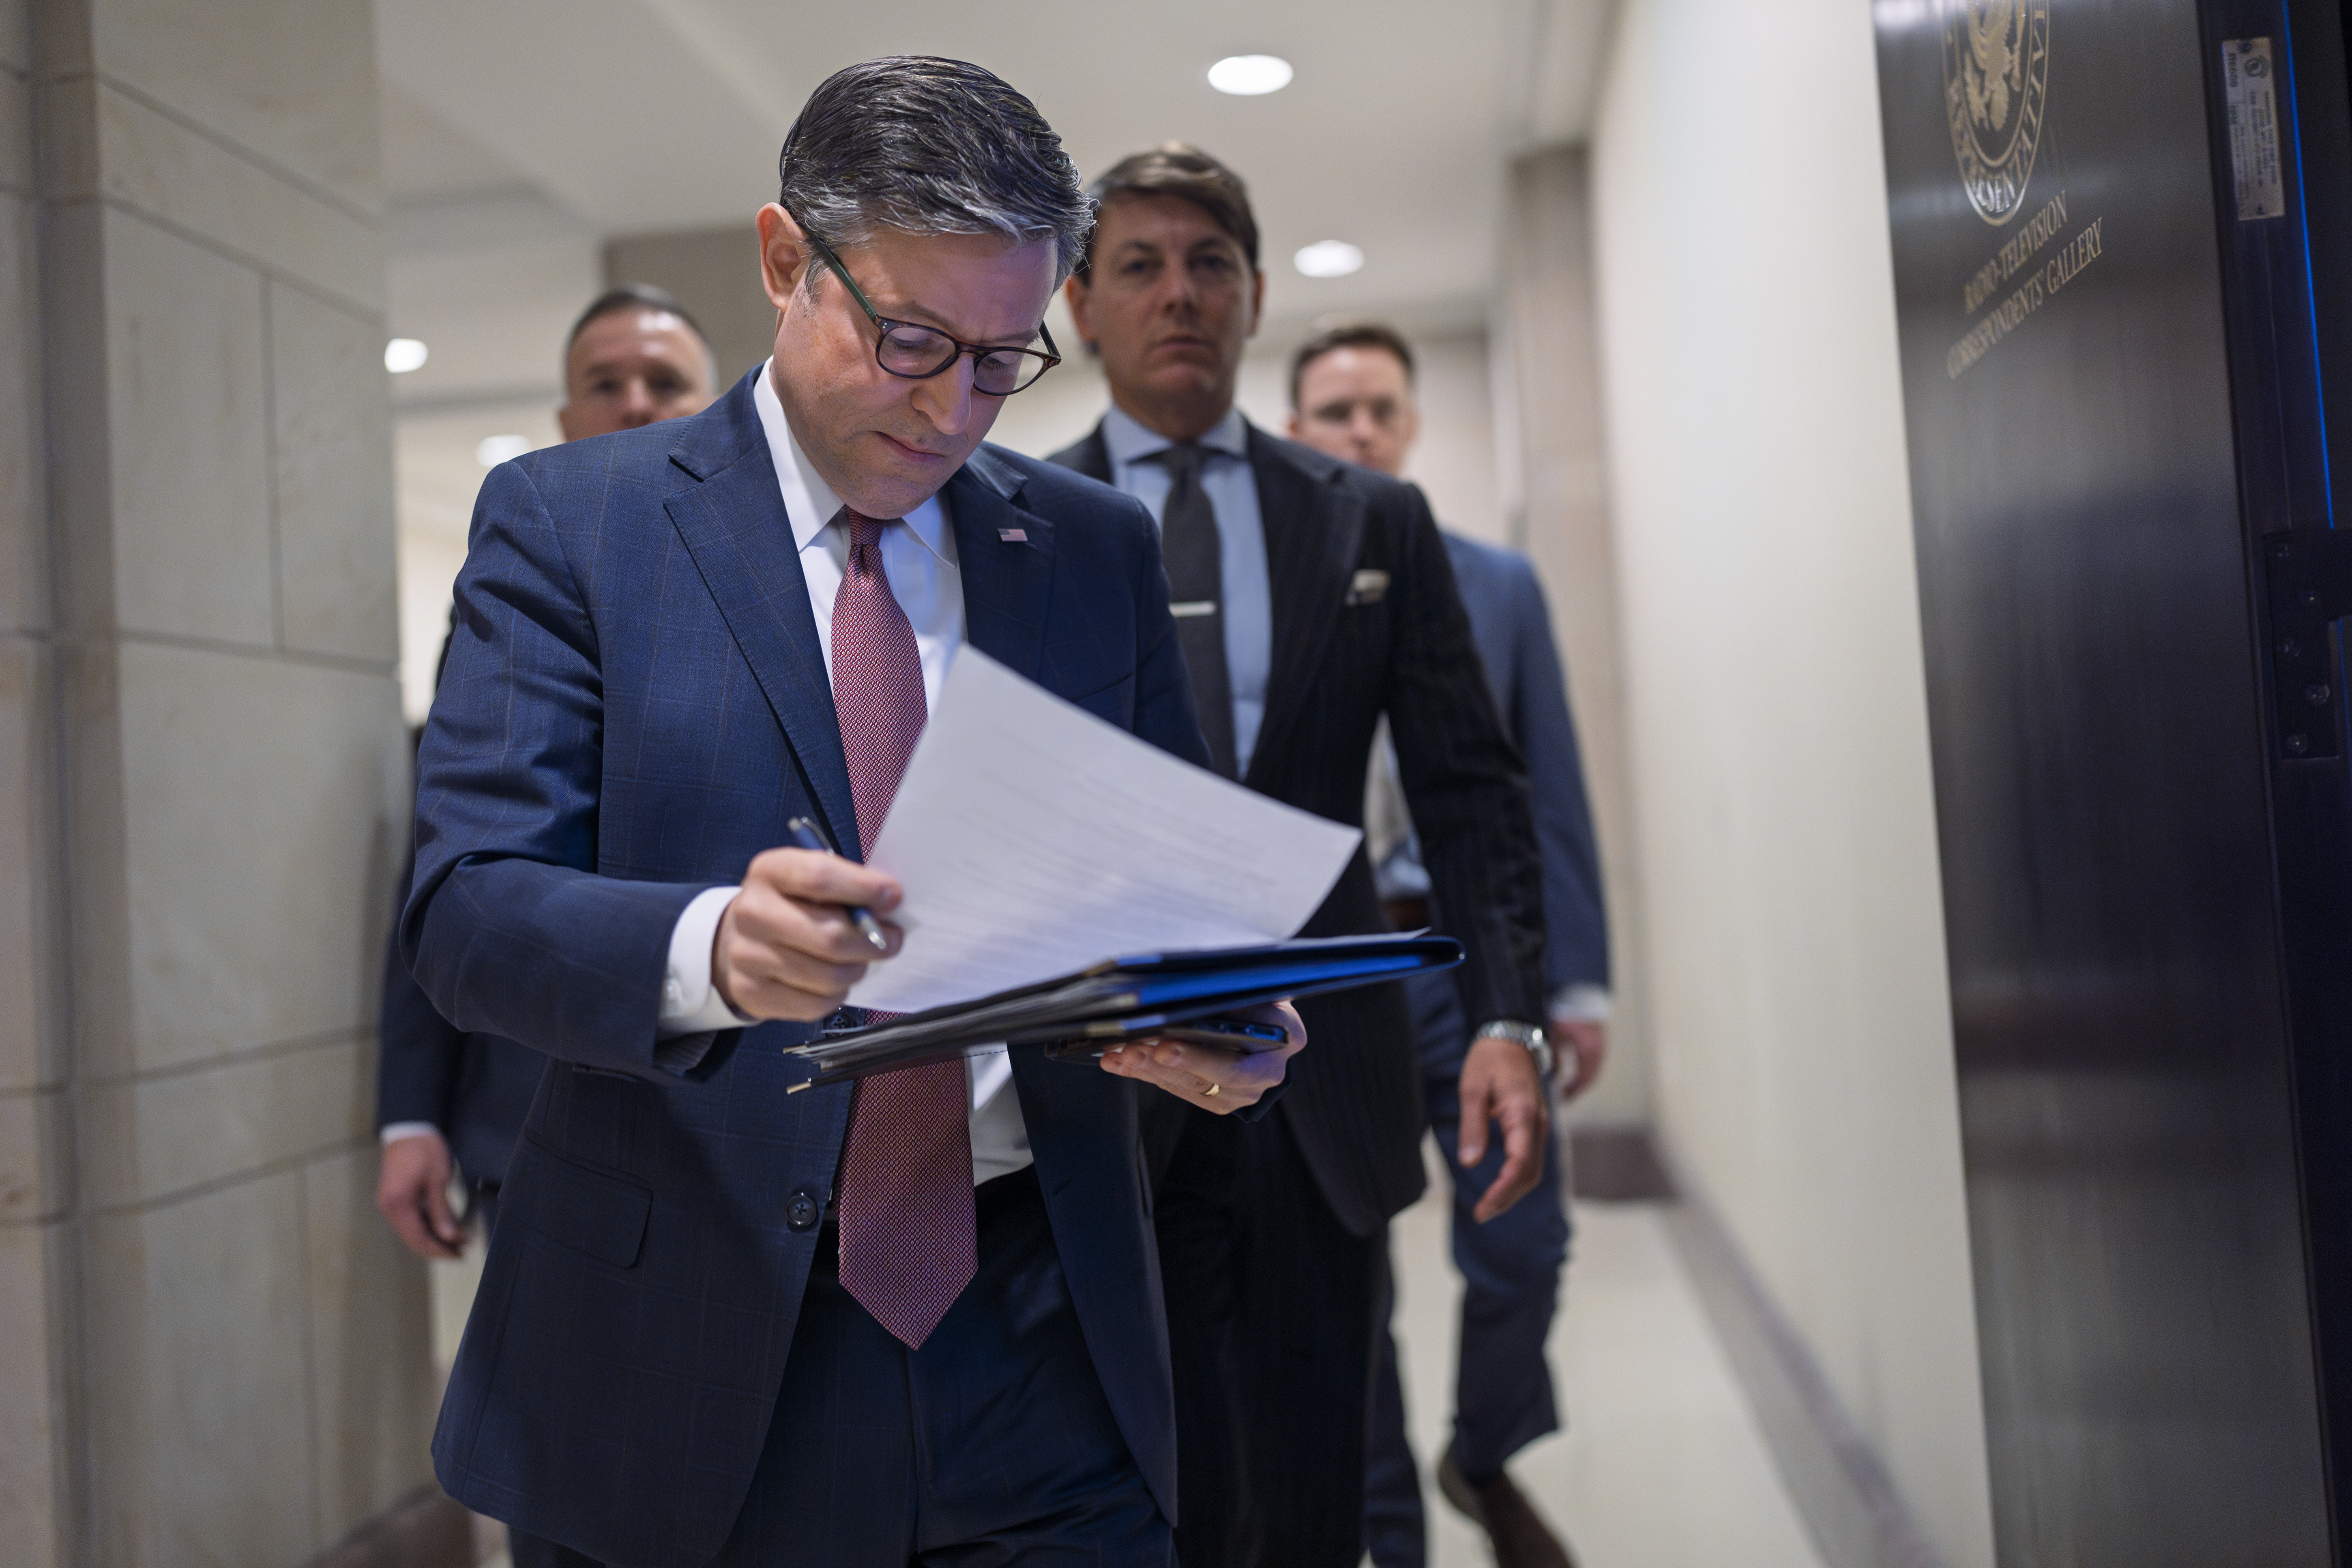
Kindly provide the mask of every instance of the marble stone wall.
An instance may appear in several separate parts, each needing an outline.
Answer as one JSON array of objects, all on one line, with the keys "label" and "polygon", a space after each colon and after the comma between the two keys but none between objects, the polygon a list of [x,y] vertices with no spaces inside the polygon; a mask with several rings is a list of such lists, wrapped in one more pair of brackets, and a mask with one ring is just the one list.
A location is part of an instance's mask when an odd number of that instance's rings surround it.
[{"label": "marble stone wall", "polygon": [[299,1565],[428,1478],[429,1375],[424,1276],[373,1212],[373,1013],[395,855],[404,847],[409,804],[397,690],[393,513],[372,8],[368,0],[0,0],[0,1555],[31,1563]]}]

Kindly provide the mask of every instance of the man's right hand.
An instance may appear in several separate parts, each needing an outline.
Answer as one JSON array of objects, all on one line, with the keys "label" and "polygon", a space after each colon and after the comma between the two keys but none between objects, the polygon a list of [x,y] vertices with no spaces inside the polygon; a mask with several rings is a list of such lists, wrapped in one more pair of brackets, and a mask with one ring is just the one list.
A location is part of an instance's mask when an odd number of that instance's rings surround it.
[{"label": "man's right hand", "polygon": [[860,864],[831,855],[793,847],[763,852],[751,862],[740,890],[723,913],[713,942],[711,975],[721,995],[738,1013],[759,1019],[822,1020],[837,1009],[871,961],[898,953],[904,939],[896,927],[883,923],[890,946],[880,954],[848,919],[844,906],[863,905],[879,917],[898,908],[903,894],[894,879]]},{"label": "man's right hand", "polygon": [[410,1250],[427,1259],[454,1259],[461,1255],[465,1233],[449,1206],[447,1191],[454,1166],[446,1142],[438,1132],[422,1132],[396,1139],[383,1147],[375,1205]]}]

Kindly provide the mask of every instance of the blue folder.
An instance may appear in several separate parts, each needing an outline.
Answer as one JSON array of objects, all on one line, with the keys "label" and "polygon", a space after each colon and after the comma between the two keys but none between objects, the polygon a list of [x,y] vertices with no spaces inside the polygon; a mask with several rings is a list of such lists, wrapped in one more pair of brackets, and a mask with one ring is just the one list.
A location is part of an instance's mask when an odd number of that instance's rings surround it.
[{"label": "blue folder", "polygon": [[1127,955],[1076,973],[964,1003],[872,1024],[855,1016],[817,1041],[786,1050],[786,1058],[804,1075],[794,1089],[838,1082],[953,1058],[983,1047],[1039,1047],[1059,1056],[1208,1019],[1259,1004],[1401,979],[1410,973],[1453,967],[1464,961],[1463,948],[1452,938],[1416,933],[1300,940],[1244,947]]}]

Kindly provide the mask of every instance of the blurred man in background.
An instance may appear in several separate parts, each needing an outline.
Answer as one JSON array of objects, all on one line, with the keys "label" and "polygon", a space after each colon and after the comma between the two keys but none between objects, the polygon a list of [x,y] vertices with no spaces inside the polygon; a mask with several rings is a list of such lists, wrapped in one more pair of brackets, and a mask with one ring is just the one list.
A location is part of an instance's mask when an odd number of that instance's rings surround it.
[{"label": "blurred man in background", "polygon": [[[546,1064],[544,1055],[496,1035],[461,1031],[440,1015],[401,959],[396,929],[389,936],[380,1017],[377,1122],[383,1150],[376,1205],[409,1249],[428,1259],[457,1258],[464,1246],[467,1223],[478,1218],[486,1237],[495,1229],[503,1176]],[[716,396],[713,355],[697,322],[669,293],[634,282],[614,288],[592,301],[572,325],[564,350],[565,401],[556,415],[567,443],[688,416],[704,409]],[[523,1531],[508,1531],[512,1568],[553,1568],[563,1561],[560,1547]],[[468,1203],[462,1216],[448,1201],[453,1174],[462,1178]],[[394,913],[406,905],[414,858],[400,879]]]},{"label": "blurred man in background", "polygon": [[[1360,822],[1368,754],[1386,710],[1430,868],[1468,953],[1461,985],[1481,1024],[1460,1063],[1460,1146],[1476,1165],[1501,1125],[1483,1218],[1537,1184],[1549,1142],[1541,983],[1540,878],[1524,773],[1492,707],[1437,529],[1418,489],[1251,428],[1234,405],[1238,370],[1264,300],[1257,228],[1242,180],[1200,150],[1173,143],[1124,159],[1091,188],[1098,221],[1066,296],[1082,339],[1100,356],[1115,405],[1093,433],[1054,460],[1127,489],[1160,520],[1173,614],[1214,767],[1262,793],[1352,826]],[[1385,985],[1299,1003],[1320,1048],[1294,1061],[1289,1092],[1261,1129],[1154,1103],[1146,1130],[1179,1397],[1180,1559],[1187,1568],[1355,1568],[1363,1550],[1366,1425],[1391,1217],[1422,1192],[1420,1078],[1403,994]],[[1301,935],[1386,930],[1368,860],[1359,856]]]},{"label": "blurred man in background", "polygon": [[[462,1250],[465,1226],[448,1200],[452,1173],[461,1174],[469,1197],[467,1218],[478,1215],[486,1232],[495,1225],[499,1184],[546,1058],[499,1037],[461,1032],[439,1016],[400,960],[395,939],[389,942],[380,1024],[377,1121],[383,1152],[376,1204],[411,1250],[426,1258],[455,1258]],[[565,401],[556,415],[565,442],[697,414],[715,397],[713,355],[698,325],[678,301],[659,289],[634,282],[612,289],[591,302],[573,325],[564,349]],[[409,879],[404,874],[395,910],[405,905]]]},{"label": "blurred man in background", "polygon": [[714,356],[698,325],[674,297],[650,285],[633,283],[616,287],[593,300],[574,324],[565,350],[566,402],[557,414],[559,426],[566,442],[689,416],[709,405],[718,390]]},{"label": "blurred man in background", "polygon": [[[1457,1137],[1460,1074],[1471,1031],[1454,976],[1442,973],[1410,982],[1429,1122],[1447,1157],[1454,1184],[1454,1253],[1465,1281],[1453,1440],[1438,1466],[1445,1498],[1489,1532],[1501,1568],[1568,1563],[1569,1554],[1504,1471],[1508,1458],[1559,1426],[1545,1350],[1570,1236],[1557,1168],[1526,1200],[1483,1222],[1475,1207],[1498,1173],[1496,1152],[1470,1159]],[[1548,1023],[1560,1048],[1561,1097],[1571,1100],[1597,1079],[1606,1048],[1609,957],[1599,866],[1573,721],[1542,589],[1525,556],[1447,532],[1444,540],[1496,707],[1528,763],[1542,864]],[[1399,333],[1381,324],[1333,328],[1301,346],[1292,360],[1290,435],[1321,451],[1391,476],[1400,475],[1420,428],[1412,350]],[[1367,1541],[1376,1568],[1423,1568],[1427,1554],[1419,1479],[1407,1436],[1395,1345],[1384,1314],[1367,1480]],[[1400,929],[1455,924],[1423,866],[1393,750],[1384,745],[1375,756],[1365,815],[1381,894]]]}]

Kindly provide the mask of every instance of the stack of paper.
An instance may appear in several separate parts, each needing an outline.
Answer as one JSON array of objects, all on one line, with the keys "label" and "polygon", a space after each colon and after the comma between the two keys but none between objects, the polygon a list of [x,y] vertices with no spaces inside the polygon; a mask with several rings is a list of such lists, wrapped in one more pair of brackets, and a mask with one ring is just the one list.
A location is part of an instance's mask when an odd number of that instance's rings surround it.
[{"label": "stack of paper", "polygon": [[1065,701],[967,647],[952,667],[869,860],[901,882],[905,900],[888,918],[907,933],[901,954],[875,963],[847,998],[854,1007],[916,1016],[795,1049],[815,1082],[905,1066],[983,1043],[1108,1036],[1127,1018],[1199,1018],[1258,1001],[1381,980],[1460,962],[1459,946],[1444,938],[1345,939],[1323,943],[1285,943],[1318,907],[1355,851],[1359,832],[1263,796],[1167,753]]}]

